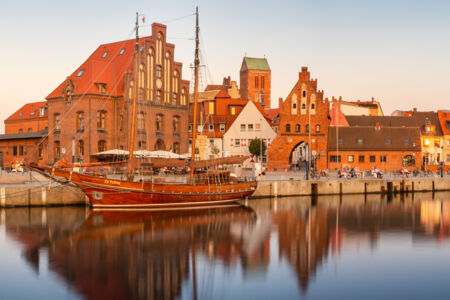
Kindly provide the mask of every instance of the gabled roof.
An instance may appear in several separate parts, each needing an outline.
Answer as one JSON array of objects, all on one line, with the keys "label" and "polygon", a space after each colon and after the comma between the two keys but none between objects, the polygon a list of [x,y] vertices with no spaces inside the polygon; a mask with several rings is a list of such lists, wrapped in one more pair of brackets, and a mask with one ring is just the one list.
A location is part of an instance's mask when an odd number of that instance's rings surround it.
[{"label": "gabled roof", "polygon": [[[359,150],[368,151],[372,150],[389,151],[396,151],[400,150],[411,151],[420,151],[420,132],[418,127],[382,127],[378,129],[374,127],[331,127],[330,125],[328,132],[328,150],[336,150],[338,145],[339,150]],[[337,138],[342,139],[342,143],[338,143]],[[362,143],[358,143],[358,139],[362,139]],[[388,143],[386,143],[386,139],[390,139]]]},{"label": "gabled roof", "polygon": [[271,108],[273,109],[269,109],[268,114],[268,115],[272,120],[277,117],[278,117],[280,109],[279,111],[279,108]]},{"label": "gabled roof", "polygon": [[427,123],[435,126],[435,133],[429,133],[428,135],[433,136],[442,136],[443,134],[440,124],[438,116],[438,113],[433,111],[429,111],[431,112],[414,112],[414,117],[416,118],[417,122],[417,126],[419,126],[423,135],[427,135],[427,132],[426,132],[425,128]]},{"label": "gabled roof", "polygon": [[46,136],[48,132],[48,130],[47,129],[36,132],[17,133],[15,134],[1,134],[0,136],[0,140],[9,140],[26,139],[41,138]]},{"label": "gabled roof", "polygon": [[[123,76],[125,72],[131,70],[132,63],[135,44],[135,39],[122,41],[106,44],[102,44],[90,55],[88,59],[84,62],[64,81],[53,91],[45,98],[48,99],[62,96],[64,88],[68,79],[72,80],[74,87],[73,95],[87,94],[100,94],[98,87],[95,83],[102,83],[106,84],[106,94],[111,95],[116,95],[115,86],[117,89],[117,96],[123,95],[124,89]],[[146,39],[150,39],[153,37],[145,37],[139,39],[140,45]],[[81,70],[82,72],[81,76],[78,76]]]},{"label": "gabled roof", "polygon": [[47,108],[47,102],[45,101],[41,101],[39,102],[27,103],[5,120],[6,121],[4,122],[21,120],[38,118],[47,117],[47,111],[45,108],[44,114],[42,117],[40,114],[40,108],[43,107]]},{"label": "gabled roof", "polygon": [[215,98],[231,98],[231,97],[225,89],[221,89],[215,96]]},{"label": "gabled roof", "polygon": [[420,127],[417,125],[417,121],[414,117],[396,116],[347,116],[345,117],[350,126],[357,126],[362,127],[367,126],[374,127],[378,124],[382,127]]},{"label": "gabled roof", "polygon": [[444,135],[450,135],[450,112],[446,111],[439,110],[438,112],[438,116],[441,127],[442,130]]},{"label": "gabled roof", "polygon": [[260,70],[269,70],[270,72],[270,68],[268,62],[266,58],[260,58],[244,57],[244,63],[246,64],[247,68],[247,69]]},{"label": "gabled roof", "polygon": [[349,126],[349,124],[346,118],[341,110],[340,103],[336,102],[332,102],[332,107],[329,113],[331,120],[329,125],[332,126]]}]

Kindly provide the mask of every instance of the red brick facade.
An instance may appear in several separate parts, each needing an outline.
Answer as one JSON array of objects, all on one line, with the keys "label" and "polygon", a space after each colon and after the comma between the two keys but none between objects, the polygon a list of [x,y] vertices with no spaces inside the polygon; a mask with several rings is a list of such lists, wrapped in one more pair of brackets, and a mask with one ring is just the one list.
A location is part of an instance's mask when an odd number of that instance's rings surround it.
[{"label": "red brick facade", "polygon": [[[298,144],[311,142],[311,153],[312,159],[316,161],[316,165],[319,170],[327,168],[327,141],[329,118],[329,104],[327,99],[323,100],[323,91],[317,91],[317,80],[310,79],[310,74],[306,67],[302,67],[302,71],[299,74],[299,79],[290,93],[284,102],[280,98],[279,105],[279,126],[277,136],[270,145],[268,151],[268,166],[270,170],[274,169],[283,170],[289,168],[292,153]],[[307,131],[308,126],[311,130],[310,135]]]},{"label": "red brick facade", "polygon": [[13,114],[4,121],[5,127],[5,134],[11,134],[31,132],[36,132],[47,129],[48,125],[47,104],[44,100],[40,102],[34,102],[26,104]]},{"label": "red brick facade", "polygon": [[247,100],[252,100],[261,103],[267,113],[271,106],[271,71],[266,59],[244,57],[240,72],[240,88],[241,98]]},{"label": "red brick facade", "polygon": [[[48,96],[49,125],[48,164],[65,157],[69,162],[74,154],[76,161],[88,162],[97,159],[91,154],[115,148],[128,149],[130,141],[132,106],[135,95],[135,82],[137,82],[137,108],[135,149],[160,150],[171,150],[184,154],[188,149],[188,138],[187,134],[188,114],[189,81],[182,80],[182,64],[174,61],[174,45],[166,42],[166,25],[154,23],[152,27],[152,36],[139,38],[139,50],[137,58],[134,57],[135,40],[130,40],[102,45],[64,82]],[[75,144],[75,153],[72,153],[72,140]]]}]

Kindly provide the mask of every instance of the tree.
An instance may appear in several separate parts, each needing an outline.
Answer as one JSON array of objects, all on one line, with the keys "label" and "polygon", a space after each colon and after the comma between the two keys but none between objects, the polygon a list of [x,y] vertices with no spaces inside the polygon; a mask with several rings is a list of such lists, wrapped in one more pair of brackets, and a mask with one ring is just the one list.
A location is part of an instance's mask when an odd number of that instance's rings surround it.
[{"label": "tree", "polygon": [[267,147],[266,146],[265,142],[260,139],[254,139],[250,142],[249,147],[249,152],[254,155],[259,156],[261,155],[261,142],[262,144],[262,153],[264,153],[265,152]]}]

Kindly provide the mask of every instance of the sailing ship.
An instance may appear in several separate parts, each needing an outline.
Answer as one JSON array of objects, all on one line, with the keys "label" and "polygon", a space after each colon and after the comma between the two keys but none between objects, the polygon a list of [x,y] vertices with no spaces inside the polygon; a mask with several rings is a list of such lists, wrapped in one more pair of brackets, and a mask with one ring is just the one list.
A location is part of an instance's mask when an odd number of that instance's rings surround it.
[{"label": "sailing ship", "polygon": [[[132,118],[129,157],[127,161],[87,164],[70,164],[62,162],[53,166],[31,166],[32,169],[59,181],[70,182],[78,186],[88,197],[93,208],[132,208],[136,207],[163,208],[195,207],[226,203],[235,201],[253,194],[256,188],[256,183],[253,179],[244,181],[231,175],[230,170],[210,170],[210,167],[229,164],[241,164],[247,157],[229,157],[200,161],[195,161],[196,130],[193,130],[191,158],[190,162],[174,159],[149,159],[137,161],[134,155],[134,140],[136,129],[136,101],[134,99],[132,109]],[[142,166],[150,166],[154,168],[163,166],[184,167],[189,167],[190,171],[182,180],[167,180],[152,177],[148,180],[142,176],[135,176]],[[199,16],[197,7],[196,12],[196,40],[194,70],[195,74],[194,91],[194,101],[193,128],[197,128],[198,75],[199,69]],[[127,176],[124,178],[95,172],[83,173],[75,170],[82,167],[117,166],[122,164],[127,166]],[[136,18],[136,35],[135,58],[136,64],[139,53],[138,21]],[[136,100],[137,88],[136,84],[134,90]]]}]

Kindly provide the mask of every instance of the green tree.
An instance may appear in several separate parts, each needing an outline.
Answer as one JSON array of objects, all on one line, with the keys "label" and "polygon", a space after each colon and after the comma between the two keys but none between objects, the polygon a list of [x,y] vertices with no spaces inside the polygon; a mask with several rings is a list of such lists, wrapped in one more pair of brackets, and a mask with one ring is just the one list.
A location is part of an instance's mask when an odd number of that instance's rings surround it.
[{"label": "green tree", "polygon": [[266,146],[265,142],[260,139],[253,139],[250,143],[248,147],[250,153],[256,156],[260,156],[261,154],[261,142],[262,144],[262,153],[264,153],[265,152],[267,147]]}]

